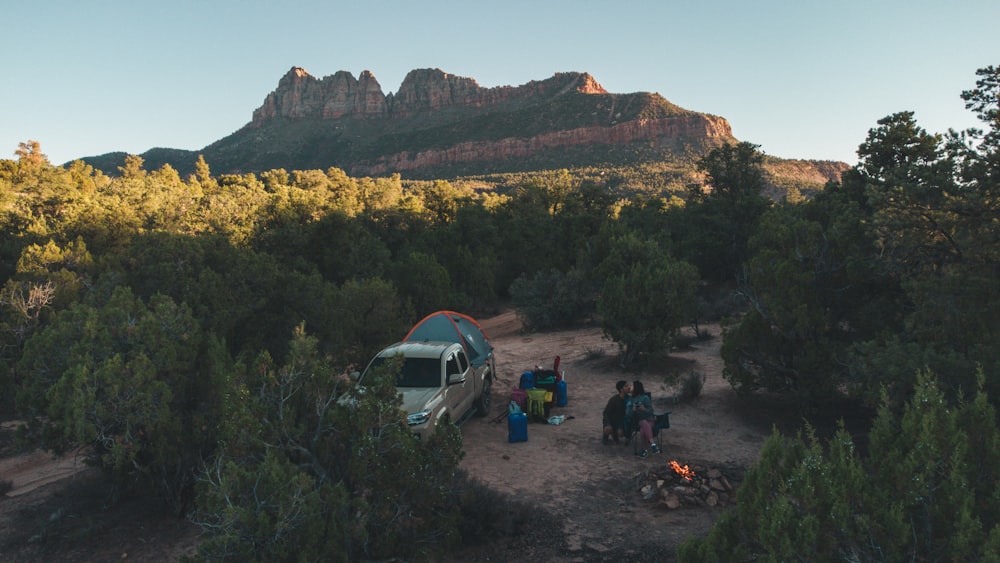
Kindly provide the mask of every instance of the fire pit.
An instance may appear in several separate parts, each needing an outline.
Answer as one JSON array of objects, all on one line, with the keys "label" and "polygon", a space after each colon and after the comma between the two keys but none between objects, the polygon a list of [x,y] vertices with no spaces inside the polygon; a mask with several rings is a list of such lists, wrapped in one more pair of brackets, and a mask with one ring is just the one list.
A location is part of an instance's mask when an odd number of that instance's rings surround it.
[{"label": "fire pit", "polygon": [[743,476],[743,469],[737,466],[711,467],[699,464],[687,465],[673,459],[662,466],[654,467],[644,475],[644,484],[639,487],[644,500],[657,500],[660,506],[670,509],[685,507],[708,507],[733,505],[736,501],[736,489]]}]

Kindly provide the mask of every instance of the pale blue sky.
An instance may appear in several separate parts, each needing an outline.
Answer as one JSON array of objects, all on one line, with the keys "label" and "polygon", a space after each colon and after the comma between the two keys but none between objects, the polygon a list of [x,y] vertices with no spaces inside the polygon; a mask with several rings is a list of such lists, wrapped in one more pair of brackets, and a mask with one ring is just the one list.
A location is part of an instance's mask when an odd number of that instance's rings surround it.
[{"label": "pale blue sky", "polygon": [[197,150],[243,127],[289,68],[299,65],[318,78],[346,69],[355,76],[370,69],[386,94],[396,91],[409,69],[434,68],[475,79],[483,87],[518,85],[566,71],[588,72],[612,93],[655,92],[685,108],[726,117],[738,139],[759,144],[765,153],[781,157],[856,161],[856,148],[880,117],[910,109],[924,128],[935,133],[978,125],[958,96],[974,85],[976,68],[1000,64],[1000,0],[673,1],[515,0],[480,2],[473,0],[278,1],[274,0],[0,0],[0,47],[6,60],[0,92],[0,158],[12,158],[19,142],[37,139],[53,164],[118,150],[138,154],[156,146]]}]

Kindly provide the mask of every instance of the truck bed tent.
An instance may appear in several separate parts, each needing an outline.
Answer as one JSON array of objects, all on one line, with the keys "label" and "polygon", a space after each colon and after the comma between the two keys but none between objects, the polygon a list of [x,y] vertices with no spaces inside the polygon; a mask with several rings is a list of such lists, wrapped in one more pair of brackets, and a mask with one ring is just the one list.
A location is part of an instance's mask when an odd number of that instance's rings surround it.
[{"label": "truck bed tent", "polygon": [[452,311],[438,311],[425,317],[415,325],[403,339],[403,341],[417,342],[426,341],[441,341],[461,343],[465,348],[470,361],[474,366],[479,367],[485,364],[492,355],[493,348],[486,335],[477,321],[466,315]]}]

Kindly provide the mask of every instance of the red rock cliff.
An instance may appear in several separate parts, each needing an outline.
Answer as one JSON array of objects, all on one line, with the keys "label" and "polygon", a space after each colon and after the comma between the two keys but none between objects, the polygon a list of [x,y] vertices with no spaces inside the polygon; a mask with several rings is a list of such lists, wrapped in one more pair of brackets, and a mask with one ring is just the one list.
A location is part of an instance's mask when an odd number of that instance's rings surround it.
[{"label": "red rock cliff", "polygon": [[356,175],[379,175],[438,166],[480,161],[496,161],[527,157],[546,149],[588,144],[623,145],[638,141],[652,141],[682,137],[691,138],[714,139],[710,144],[720,144],[725,140],[733,141],[730,125],[724,118],[714,116],[696,114],[652,120],[635,120],[607,127],[591,127],[557,131],[526,138],[508,138],[495,141],[461,142],[444,149],[433,149],[414,153],[404,152],[385,156],[372,163],[357,164],[349,171]]},{"label": "red rock cliff", "polygon": [[[267,96],[262,106],[254,112],[250,128],[297,126],[313,120],[341,120],[352,131],[350,141],[324,153],[322,148],[311,151],[307,166],[340,166],[355,175],[378,175],[478,162],[494,162],[531,157],[553,149],[587,145],[625,146],[634,143],[664,150],[664,154],[686,147],[709,147],[735,140],[726,119],[678,108],[655,93],[609,94],[589,73],[558,73],[547,79],[514,86],[483,88],[474,79],[449,74],[437,69],[410,70],[395,94],[384,95],[377,79],[367,70],[357,80],[345,70],[319,80],[297,66],[281,77],[277,89]],[[311,150],[323,146],[323,137],[313,137]],[[368,127],[381,119],[390,127]],[[341,128],[330,128],[332,139]],[[503,119],[504,112],[510,112],[511,119]],[[276,122],[280,118],[294,123]],[[461,127],[480,119],[475,125]],[[383,147],[381,153],[371,147]]]},{"label": "red rock cliff", "polygon": [[553,95],[570,90],[590,94],[607,94],[606,90],[587,73],[558,73],[547,80],[530,82],[518,87],[505,86],[492,88],[482,88],[474,79],[449,74],[437,69],[419,69],[408,72],[397,93],[386,96],[372,73],[364,70],[357,80],[348,71],[341,71],[318,80],[300,67],[294,67],[279,80],[277,89],[267,96],[262,106],[253,112],[252,125],[258,126],[275,117],[332,119],[347,117],[378,118],[386,117],[401,118],[423,111],[433,111],[456,106],[481,108],[516,99]]}]

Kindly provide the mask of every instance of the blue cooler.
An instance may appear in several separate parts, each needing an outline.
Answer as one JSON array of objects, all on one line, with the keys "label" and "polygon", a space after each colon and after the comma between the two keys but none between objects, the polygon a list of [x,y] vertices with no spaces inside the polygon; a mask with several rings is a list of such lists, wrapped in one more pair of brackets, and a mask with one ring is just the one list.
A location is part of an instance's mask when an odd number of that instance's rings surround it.
[{"label": "blue cooler", "polygon": [[508,433],[509,443],[527,441],[528,437],[527,422],[527,415],[523,412],[517,412],[508,414]]}]

